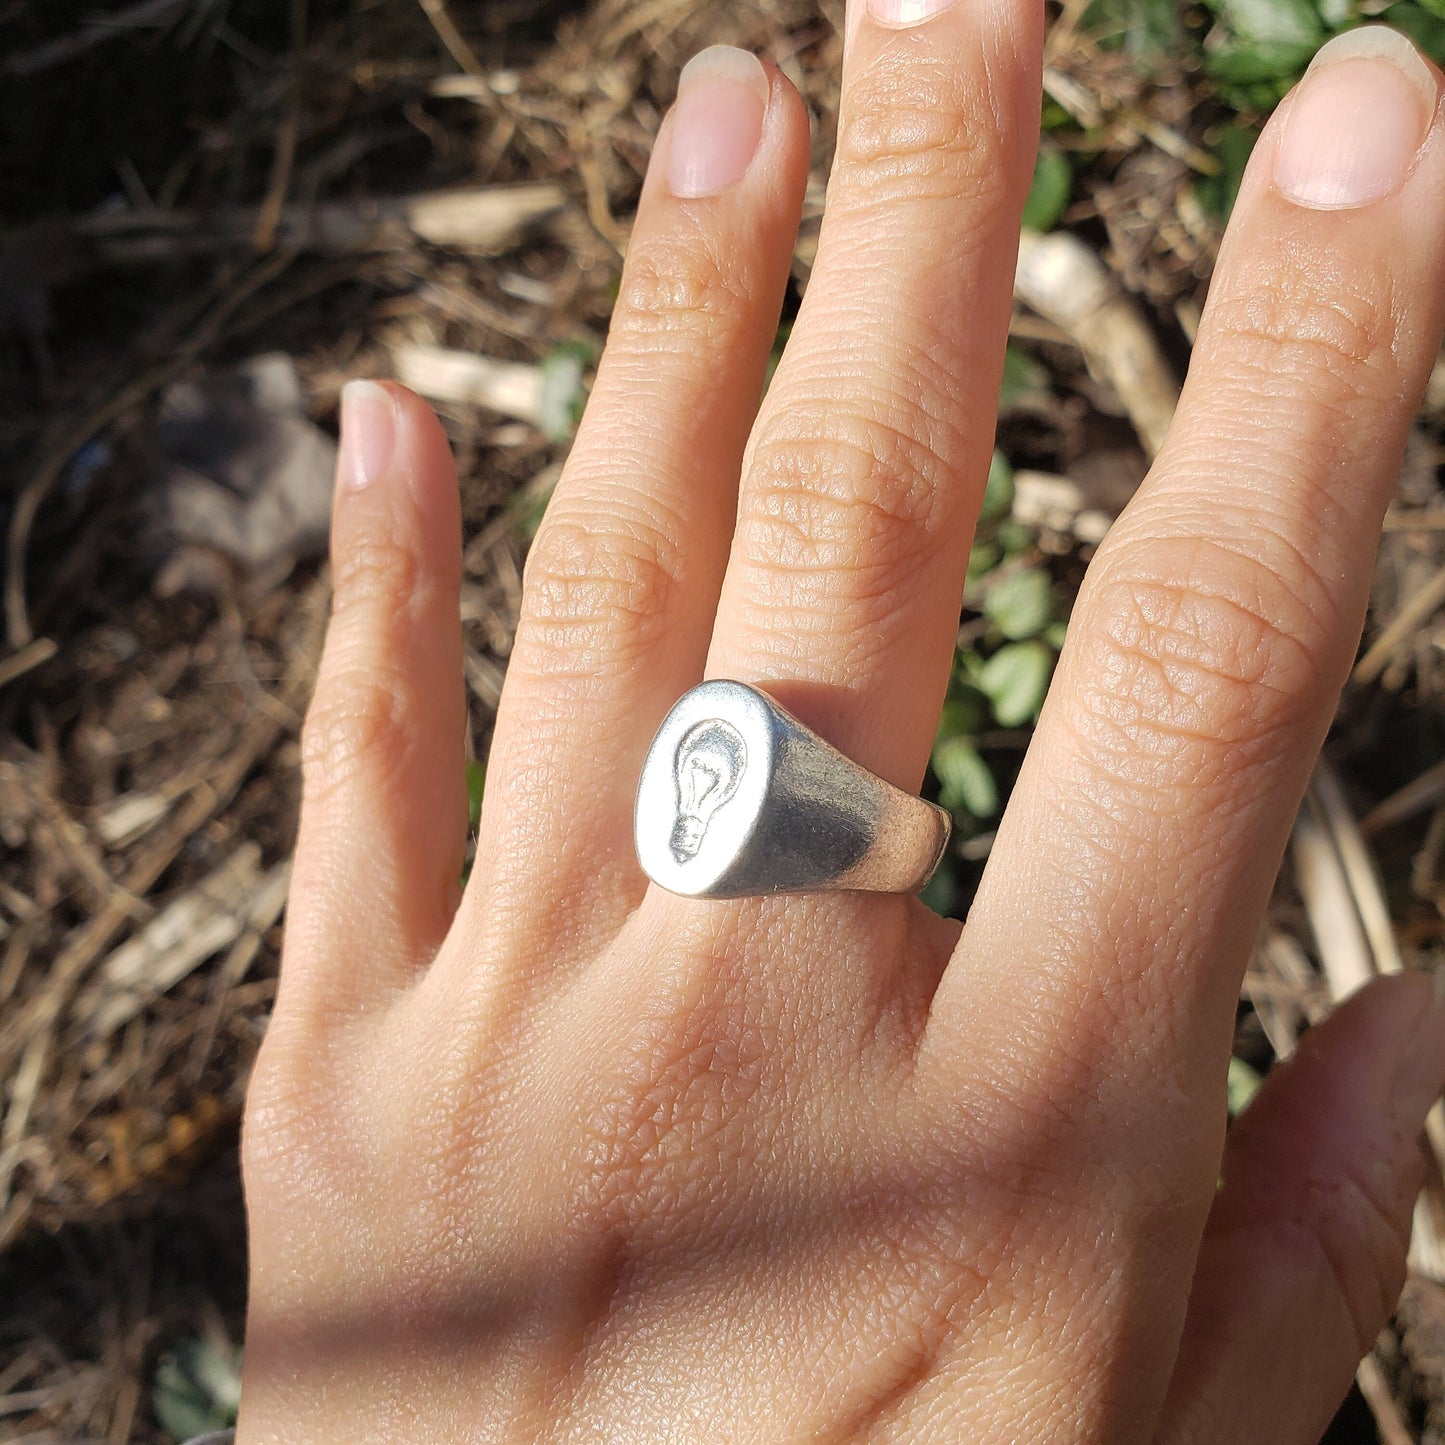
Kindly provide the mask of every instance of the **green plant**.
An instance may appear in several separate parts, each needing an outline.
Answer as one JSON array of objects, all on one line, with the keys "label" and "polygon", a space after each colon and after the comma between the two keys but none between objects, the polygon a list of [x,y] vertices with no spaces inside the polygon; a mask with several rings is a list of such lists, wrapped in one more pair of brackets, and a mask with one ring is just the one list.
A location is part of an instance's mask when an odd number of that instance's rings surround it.
[{"label": "green plant", "polygon": [[229,1428],[236,1423],[241,1393],[241,1351],[220,1340],[198,1335],[183,1340],[174,1351],[161,1357],[154,1380],[152,1398],[156,1417],[162,1428],[178,1440]]}]

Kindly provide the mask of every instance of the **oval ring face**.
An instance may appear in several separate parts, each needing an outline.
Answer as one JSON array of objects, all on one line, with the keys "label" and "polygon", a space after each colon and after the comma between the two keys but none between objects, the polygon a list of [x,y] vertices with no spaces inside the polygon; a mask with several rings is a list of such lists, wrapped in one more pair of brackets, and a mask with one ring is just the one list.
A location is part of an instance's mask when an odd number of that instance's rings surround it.
[{"label": "oval ring face", "polygon": [[683,696],[661,727],[644,764],[634,817],[638,858],[649,878],[673,892],[692,897],[711,893],[746,853],[769,791],[775,752],[775,722],[760,695],[738,683],[721,681],[704,684]]}]

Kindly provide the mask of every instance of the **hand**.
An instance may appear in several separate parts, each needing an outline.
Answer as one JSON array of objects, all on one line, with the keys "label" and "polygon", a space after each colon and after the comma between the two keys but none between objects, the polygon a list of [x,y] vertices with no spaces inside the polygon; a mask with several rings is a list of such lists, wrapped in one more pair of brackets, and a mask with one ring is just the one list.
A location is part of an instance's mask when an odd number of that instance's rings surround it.
[{"label": "hand", "polygon": [[1445,131],[1437,76],[1402,39],[1376,29],[1334,42],[1266,130],[1246,177],[1169,444],[1089,571],[1056,681],[965,931],[902,896],[835,895],[703,903],[648,889],[631,847],[632,796],[650,737],[675,699],[706,674],[758,682],[847,755],[911,791],[920,784],[945,689],[972,529],[989,463],[1018,225],[1039,117],[1042,7],[1027,0],[875,0],[850,7],[841,135],[818,262],[786,359],[756,416],[805,185],[809,120],[785,78],[736,51],[709,52],[690,69],[645,186],[608,351],[585,422],[529,562],[524,613],[492,747],[478,859],[464,896],[458,500],[441,428],[412,395],[363,383],[348,394],[334,524],[335,614],[305,741],[305,800],[281,993],[251,1093],[244,1146],[254,1268],[241,1442],[322,1441],[1314,1441],[1386,1316],[1401,1280],[1422,1119],[1445,1079],[1445,1009],[1422,977],[1376,985],[1311,1035],[1225,1143],[1223,1085],[1239,983],[1291,820],[1359,636],[1378,527],[1445,316]]}]

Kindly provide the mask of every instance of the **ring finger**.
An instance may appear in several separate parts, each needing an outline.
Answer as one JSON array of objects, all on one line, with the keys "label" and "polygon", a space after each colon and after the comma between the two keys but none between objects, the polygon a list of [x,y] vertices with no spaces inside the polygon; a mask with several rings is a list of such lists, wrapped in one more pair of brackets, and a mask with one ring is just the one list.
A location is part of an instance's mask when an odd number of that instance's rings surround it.
[{"label": "ring finger", "polygon": [[819,257],[799,321],[754,433],[740,497],[738,526],[708,662],[708,674],[765,683],[789,708],[846,753],[898,785],[914,790],[921,779],[947,681],[971,537],[990,460],[1021,209],[1032,169],[1040,93],[1042,7],[1031,0],[851,0],[839,139]]}]

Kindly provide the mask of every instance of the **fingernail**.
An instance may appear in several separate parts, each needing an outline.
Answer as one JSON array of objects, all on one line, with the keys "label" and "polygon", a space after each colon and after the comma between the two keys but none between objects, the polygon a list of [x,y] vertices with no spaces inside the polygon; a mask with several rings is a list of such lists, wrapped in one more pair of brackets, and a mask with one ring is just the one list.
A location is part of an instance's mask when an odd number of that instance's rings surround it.
[{"label": "fingernail", "polygon": [[1426,996],[1419,1020],[1407,1043],[1405,1060],[1395,1081],[1393,1095],[1402,1127],[1413,1133],[1422,1127],[1426,1116],[1445,1088],[1445,968],[1434,971],[1430,990],[1420,990]]},{"label": "fingernail", "polygon": [[700,53],[687,64],[680,77],[669,161],[669,183],[675,195],[686,200],[715,195],[742,179],[759,147],[771,92],[771,80],[759,59],[745,50],[717,45]]},{"label": "fingernail", "polygon": [[868,10],[872,17],[881,24],[894,27],[914,26],[928,20],[952,7],[957,0],[868,0]]},{"label": "fingernail", "polygon": [[1328,42],[1318,52],[1290,105],[1275,162],[1275,182],[1281,192],[1300,205],[1317,209],[1352,209],[1387,196],[1403,183],[1432,119],[1440,95],[1434,76],[1413,45],[1400,34],[1381,25],[1355,29]]},{"label": "fingernail", "polygon": [[343,387],[341,395],[341,443],[338,473],[341,484],[353,490],[361,490],[376,481],[390,464],[396,442],[397,420],[395,400],[387,388],[367,380],[352,380]]}]

